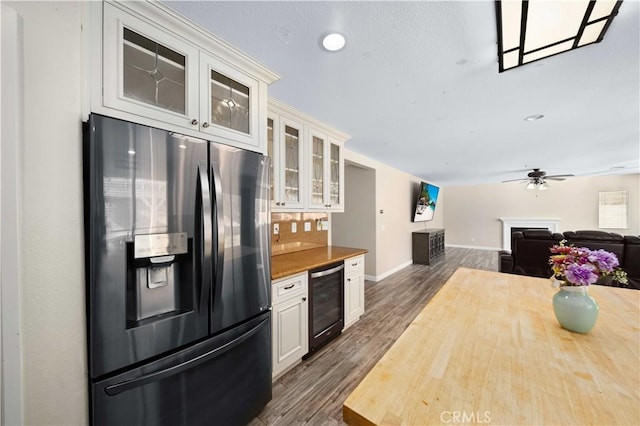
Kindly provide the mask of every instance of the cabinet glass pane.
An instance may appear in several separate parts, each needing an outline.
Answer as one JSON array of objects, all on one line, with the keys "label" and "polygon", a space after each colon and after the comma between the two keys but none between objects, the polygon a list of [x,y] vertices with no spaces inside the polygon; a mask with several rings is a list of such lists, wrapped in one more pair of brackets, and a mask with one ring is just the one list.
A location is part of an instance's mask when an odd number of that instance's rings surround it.
[{"label": "cabinet glass pane", "polygon": [[250,133],[250,118],[249,120],[250,108],[249,104],[250,92],[249,87],[245,86],[238,82],[211,69],[211,123],[248,134]]},{"label": "cabinet glass pane", "polygon": [[311,190],[312,194],[311,196],[313,204],[323,204],[323,189],[324,175],[323,177],[324,169],[324,140],[315,136],[314,135],[312,145],[312,186]]},{"label": "cabinet glass pane", "polygon": [[177,52],[172,50],[124,27],[123,66],[123,86],[124,96],[133,99],[178,113],[185,114],[186,97],[185,80],[185,57]]},{"label": "cabinet glass pane", "polygon": [[273,167],[274,159],[274,153],[273,149],[274,147],[273,120],[268,118],[267,123],[267,156],[271,157],[270,166],[270,183],[271,201],[275,200],[274,199],[274,171]]},{"label": "cabinet glass pane", "polygon": [[300,180],[299,157],[300,152],[299,139],[299,131],[296,129],[285,125],[285,200],[291,202],[298,202],[300,199]]},{"label": "cabinet glass pane", "polygon": [[332,143],[330,146],[330,204],[334,205],[338,205],[340,202],[340,167],[339,169],[340,161],[340,147]]}]

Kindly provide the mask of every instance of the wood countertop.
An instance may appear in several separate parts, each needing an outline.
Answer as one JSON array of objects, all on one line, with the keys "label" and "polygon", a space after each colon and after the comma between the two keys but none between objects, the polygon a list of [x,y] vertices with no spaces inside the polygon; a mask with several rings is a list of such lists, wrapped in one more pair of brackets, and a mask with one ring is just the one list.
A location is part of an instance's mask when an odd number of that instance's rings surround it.
[{"label": "wood countertop", "polygon": [[346,400],[343,406],[343,420],[350,425],[418,425],[480,423],[500,425],[549,424],[592,424],[597,425],[640,424],[640,291],[594,285],[588,290],[601,307],[596,326],[587,334],[572,333],[560,327],[554,315],[551,300],[556,291],[546,279],[459,268]]},{"label": "wood countertop", "polygon": [[296,252],[272,256],[271,261],[271,278],[274,280],[294,274],[339,261],[365,253],[369,250],[363,249],[342,247],[336,246],[327,246],[325,247],[315,248]]}]

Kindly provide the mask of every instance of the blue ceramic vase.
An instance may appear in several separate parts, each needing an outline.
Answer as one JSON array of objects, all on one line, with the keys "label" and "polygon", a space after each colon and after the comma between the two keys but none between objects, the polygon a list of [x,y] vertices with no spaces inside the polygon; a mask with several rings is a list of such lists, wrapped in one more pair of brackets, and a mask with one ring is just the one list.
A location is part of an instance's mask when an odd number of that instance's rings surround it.
[{"label": "blue ceramic vase", "polygon": [[595,325],[599,312],[599,307],[596,301],[589,295],[587,286],[563,286],[553,297],[553,305],[555,316],[562,327],[570,331],[581,333],[588,333]]}]

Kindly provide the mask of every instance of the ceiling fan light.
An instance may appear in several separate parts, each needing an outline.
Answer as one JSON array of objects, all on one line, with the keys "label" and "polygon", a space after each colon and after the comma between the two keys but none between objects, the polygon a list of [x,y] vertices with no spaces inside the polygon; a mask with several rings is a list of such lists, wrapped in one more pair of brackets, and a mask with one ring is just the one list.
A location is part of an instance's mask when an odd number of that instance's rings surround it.
[{"label": "ceiling fan light", "polygon": [[549,188],[550,186],[545,182],[543,182],[538,185],[538,190],[545,190]]},{"label": "ceiling fan light", "polygon": [[536,188],[536,184],[534,182],[530,181],[531,182],[528,182],[525,188],[525,189],[530,190],[532,190]]},{"label": "ceiling fan light", "polygon": [[551,56],[601,41],[617,13],[622,1],[603,0],[589,1],[571,1],[539,2],[506,0],[497,0],[495,6],[497,20],[499,72],[510,69]]}]

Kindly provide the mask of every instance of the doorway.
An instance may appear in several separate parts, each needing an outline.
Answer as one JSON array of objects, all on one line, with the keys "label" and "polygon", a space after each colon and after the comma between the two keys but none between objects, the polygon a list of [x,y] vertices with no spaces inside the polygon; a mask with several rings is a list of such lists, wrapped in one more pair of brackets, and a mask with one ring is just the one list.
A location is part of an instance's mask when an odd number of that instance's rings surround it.
[{"label": "doorway", "polygon": [[332,245],[367,249],[368,251],[365,256],[365,274],[367,278],[376,276],[376,170],[354,162],[345,160],[345,189],[344,193],[345,209],[344,213],[333,213],[331,219],[331,231]]}]

